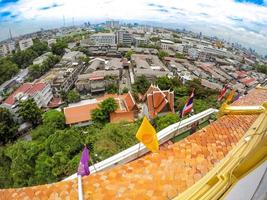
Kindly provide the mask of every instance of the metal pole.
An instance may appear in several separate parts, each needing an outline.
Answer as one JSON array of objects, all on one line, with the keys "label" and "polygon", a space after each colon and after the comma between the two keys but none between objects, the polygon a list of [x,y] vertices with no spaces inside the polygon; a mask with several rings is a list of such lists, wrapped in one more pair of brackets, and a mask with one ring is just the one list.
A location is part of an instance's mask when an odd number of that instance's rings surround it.
[{"label": "metal pole", "polygon": [[139,145],[137,155],[137,159],[139,157],[139,153],[141,145],[141,143],[139,143]]},{"label": "metal pole", "polygon": [[93,166],[95,170],[96,173],[97,171],[95,165],[93,161],[93,159],[91,159]]},{"label": "metal pole", "polygon": [[78,177],[78,198],[79,200],[83,200],[83,195],[82,180],[82,176],[80,175],[76,176]]},{"label": "metal pole", "polygon": [[[179,134],[179,130],[183,117],[182,117],[179,122],[177,129],[177,130]],[[174,138],[176,134],[176,132],[175,130],[172,138]]]}]

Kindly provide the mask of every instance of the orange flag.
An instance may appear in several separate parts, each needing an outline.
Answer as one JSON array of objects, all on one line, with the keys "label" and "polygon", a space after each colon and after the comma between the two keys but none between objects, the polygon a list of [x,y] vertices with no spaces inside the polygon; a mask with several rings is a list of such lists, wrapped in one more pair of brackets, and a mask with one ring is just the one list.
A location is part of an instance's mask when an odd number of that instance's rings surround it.
[{"label": "orange flag", "polygon": [[226,103],[228,103],[232,101],[235,94],[235,91],[236,90],[232,89],[228,96],[226,100]]}]

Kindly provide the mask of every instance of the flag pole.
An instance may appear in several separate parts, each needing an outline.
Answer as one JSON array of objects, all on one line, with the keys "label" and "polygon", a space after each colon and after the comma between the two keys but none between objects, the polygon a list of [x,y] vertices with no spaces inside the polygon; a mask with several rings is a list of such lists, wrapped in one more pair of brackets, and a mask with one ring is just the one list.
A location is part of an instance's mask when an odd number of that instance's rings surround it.
[{"label": "flag pole", "polygon": [[140,141],[139,144],[137,154],[137,159],[139,157],[139,153],[141,145]]},{"label": "flag pole", "polygon": [[78,177],[78,198],[79,200],[83,200],[83,195],[82,180],[82,176],[80,175],[76,176]]},{"label": "flag pole", "polygon": [[[96,172],[97,172],[93,159],[93,157],[91,160],[93,167],[95,171]],[[96,156],[97,158],[97,154],[95,154]]]},{"label": "flag pole", "polygon": [[[178,133],[179,133],[179,129],[183,118],[183,116],[180,120],[178,125],[177,128]],[[174,138],[176,134],[175,130],[172,138]]]}]

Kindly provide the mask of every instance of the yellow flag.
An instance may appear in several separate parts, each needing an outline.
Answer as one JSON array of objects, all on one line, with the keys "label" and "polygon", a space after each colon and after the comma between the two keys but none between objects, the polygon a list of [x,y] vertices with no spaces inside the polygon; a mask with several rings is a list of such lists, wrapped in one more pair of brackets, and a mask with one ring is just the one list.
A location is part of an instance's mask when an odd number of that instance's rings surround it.
[{"label": "yellow flag", "polygon": [[228,103],[232,101],[235,94],[235,90],[233,89],[232,89],[227,98],[226,101]]},{"label": "yellow flag", "polygon": [[159,146],[157,136],[156,131],[152,125],[150,123],[146,117],[144,117],[143,121],[137,132],[136,137],[139,141],[143,143],[150,151],[155,152],[159,150]]}]

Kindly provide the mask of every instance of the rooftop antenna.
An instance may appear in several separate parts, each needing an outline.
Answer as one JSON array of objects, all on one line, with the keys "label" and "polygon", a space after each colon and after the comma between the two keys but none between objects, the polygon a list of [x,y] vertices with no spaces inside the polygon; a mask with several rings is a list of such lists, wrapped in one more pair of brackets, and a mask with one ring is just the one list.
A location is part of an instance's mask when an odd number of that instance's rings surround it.
[{"label": "rooftop antenna", "polygon": [[12,35],[10,27],[9,30],[10,40],[12,40],[12,38],[13,40]]}]

